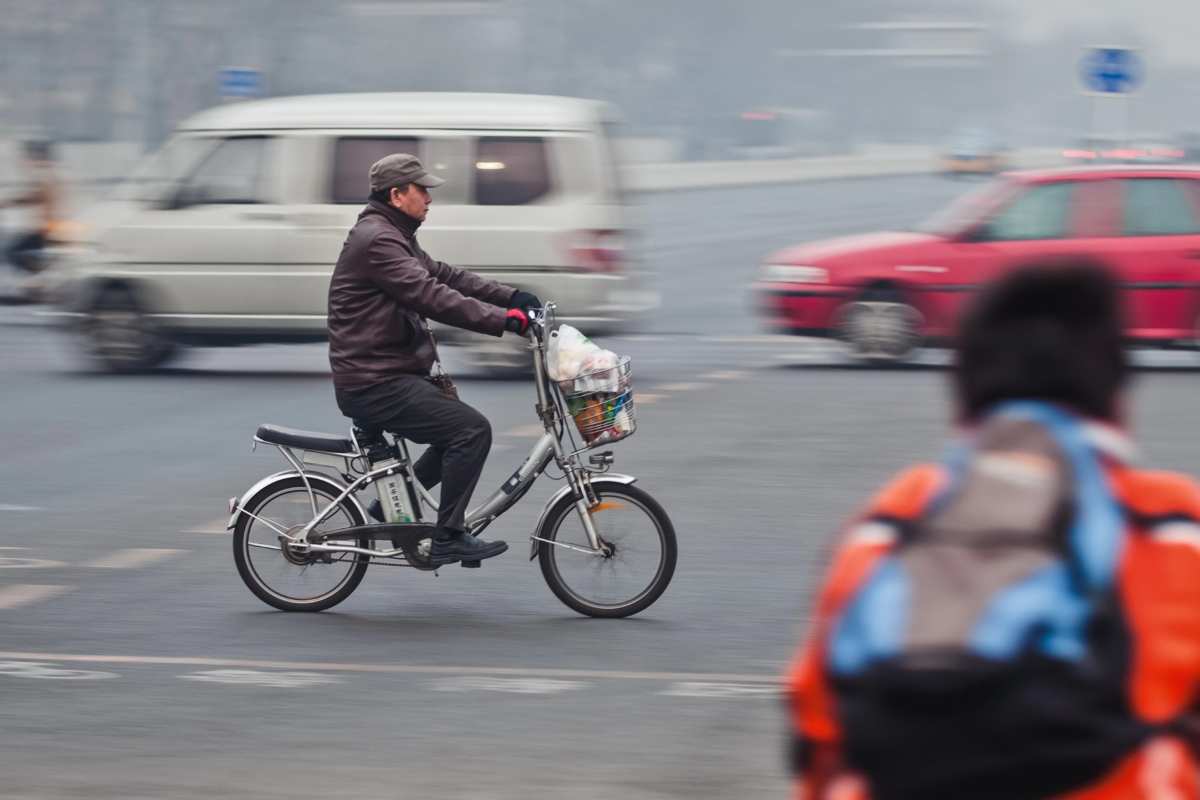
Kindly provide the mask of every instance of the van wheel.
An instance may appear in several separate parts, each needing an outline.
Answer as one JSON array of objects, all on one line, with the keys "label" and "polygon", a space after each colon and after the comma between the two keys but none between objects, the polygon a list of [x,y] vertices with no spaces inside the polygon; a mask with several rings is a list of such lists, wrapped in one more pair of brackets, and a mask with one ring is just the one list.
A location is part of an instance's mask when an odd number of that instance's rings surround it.
[{"label": "van wheel", "polygon": [[89,355],[99,366],[111,372],[128,373],[150,370],[163,365],[177,352],[178,346],[163,335],[158,326],[142,309],[131,290],[125,287],[115,286],[102,290],[85,313],[80,332],[83,338],[83,344]]},{"label": "van wheel", "polygon": [[899,292],[890,288],[868,289],[856,300],[842,307],[838,327],[840,338],[850,345],[852,356],[865,361],[896,362],[906,359],[920,343],[920,328],[923,317],[917,309],[907,303]]}]

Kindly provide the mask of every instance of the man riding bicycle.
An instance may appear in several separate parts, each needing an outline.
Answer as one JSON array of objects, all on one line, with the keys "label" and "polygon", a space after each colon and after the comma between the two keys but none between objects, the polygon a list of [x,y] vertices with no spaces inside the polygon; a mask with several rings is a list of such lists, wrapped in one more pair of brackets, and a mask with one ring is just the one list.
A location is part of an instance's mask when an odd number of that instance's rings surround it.
[{"label": "man riding bicycle", "polygon": [[414,466],[415,477],[427,488],[442,484],[436,532],[432,542],[431,561],[437,565],[459,562],[472,567],[507,550],[506,542],[483,542],[465,530],[465,512],[491,447],[491,425],[481,413],[460,400],[450,384],[430,376],[438,356],[426,319],[498,337],[506,331],[524,336],[529,326],[528,310],[543,305],[536,296],[433,259],[418,245],[416,234],[432,201],[429,191],[445,182],[426,171],[415,156],[398,152],[376,161],[369,170],[370,199],[348,235],[332,275],[328,308],[329,351],[338,408],[361,427],[379,429],[429,447]]}]

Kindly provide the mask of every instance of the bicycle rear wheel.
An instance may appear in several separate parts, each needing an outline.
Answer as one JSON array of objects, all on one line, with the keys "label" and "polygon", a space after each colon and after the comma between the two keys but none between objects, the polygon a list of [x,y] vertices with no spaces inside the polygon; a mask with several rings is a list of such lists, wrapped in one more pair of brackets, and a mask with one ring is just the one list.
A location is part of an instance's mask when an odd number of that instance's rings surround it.
[{"label": "bicycle rear wheel", "polygon": [[567,606],[584,615],[609,618],[626,617],[646,609],[658,599],[670,583],[676,565],[677,547],[673,526],[665,511],[648,493],[632,485],[604,485],[594,487],[598,502],[590,512],[604,552],[600,554],[579,552],[591,549],[572,495],[563,496],[547,513],[537,535],[546,541],[539,543],[539,564],[549,588]]},{"label": "bicycle rear wheel", "polygon": [[[365,574],[370,558],[365,555],[349,553],[315,554],[304,557],[286,557],[279,541],[282,533],[298,529],[315,516],[308,491],[301,477],[287,477],[269,484],[247,501],[234,529],[233,550],[238,572],[249,589],[259,598],[273,607],[287,611],[321,611],[340,603],[356,589]],[[365,524],[365,520],[356,505],[348,497],[316,528],[321,531],[332,530]],[[312,486],[318,510],[328,507],[338,496],[315,481]],[[349,538],[341,543],[366,548],[373,547],[370,538],[363,536]],[[335,544],[338,540],[329,540],[326,544]]]}]

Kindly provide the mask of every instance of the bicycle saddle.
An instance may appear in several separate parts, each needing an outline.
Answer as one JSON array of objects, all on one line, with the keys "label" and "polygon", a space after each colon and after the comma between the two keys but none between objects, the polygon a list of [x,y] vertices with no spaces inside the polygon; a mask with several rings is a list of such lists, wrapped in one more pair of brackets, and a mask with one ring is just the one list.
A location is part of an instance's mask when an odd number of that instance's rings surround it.
[{"label": "bicycle saddle", "polygon": [[292,429],[273,425],[265,424],[258,427],[256,437],[263,442],[306,450],[317,451],[340,455],[357,455],[358,451],[354,442],[349,438],[337,435]]}]

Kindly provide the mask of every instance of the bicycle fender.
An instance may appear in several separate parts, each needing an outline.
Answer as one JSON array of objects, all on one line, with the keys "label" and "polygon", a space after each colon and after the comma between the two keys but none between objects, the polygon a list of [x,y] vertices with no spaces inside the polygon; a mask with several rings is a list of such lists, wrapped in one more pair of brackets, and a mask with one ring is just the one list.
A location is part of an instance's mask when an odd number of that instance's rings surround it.
[{"label": "bicycle fender", "polygon": [[[295,470],[285,470],[263,478],[246,491],[240,498],[230,498],[230,517],[225,529],[232,530],[235,526],[246,502],[264,488],[274,482],[290,478],[301,477],[301,473]],[[322,473],[307,472],[303,475],[314,485],[319,484],[339,495],[346,489],[345,485]],[[355,496],[351,494],[347,499],[352,502],[364,519],[370,519]]]},{"label": "bicycle fender", "polygon": [[[539,536],[549,511],[564,497],[572,493],[571,485],[564,485],[548,500],[535,526],[533,536]],[[606,484],[623,485],[629,485],[634,483],[639,479],[633,476],[617,473],[607,473],[593,478],[589,482],[593,487],[602,487]],[[535,538],[531,538],[530,561],[534,560],[539,552],[541,543]]]}]

